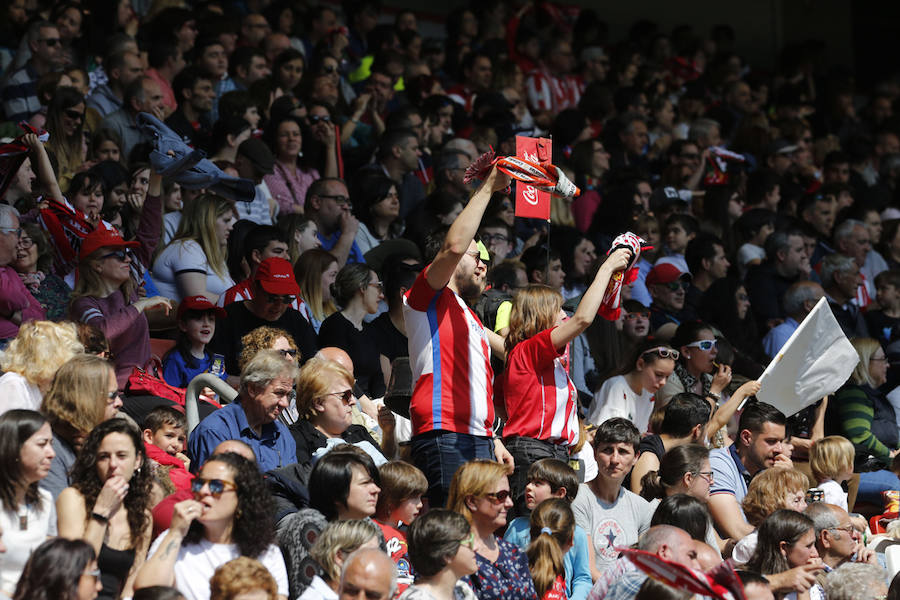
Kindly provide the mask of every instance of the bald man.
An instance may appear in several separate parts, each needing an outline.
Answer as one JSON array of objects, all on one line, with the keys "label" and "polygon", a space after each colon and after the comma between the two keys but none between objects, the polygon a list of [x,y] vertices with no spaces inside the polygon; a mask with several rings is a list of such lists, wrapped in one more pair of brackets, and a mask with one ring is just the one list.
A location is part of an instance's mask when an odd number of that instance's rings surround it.
[{"label": "bald man", "polygon": [[339,590],[339,600],[389,600],[393,595],[396,588],[397,571],[393,560],[381,550],[372,548],[362,548],[352,553],[347,559],[344,565]]}]

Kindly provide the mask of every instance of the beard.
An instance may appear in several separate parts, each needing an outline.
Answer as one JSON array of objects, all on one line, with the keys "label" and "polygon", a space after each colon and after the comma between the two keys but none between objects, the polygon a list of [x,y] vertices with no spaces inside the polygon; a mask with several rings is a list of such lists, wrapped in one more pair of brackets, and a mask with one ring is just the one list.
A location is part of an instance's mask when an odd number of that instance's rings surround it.
[{"label": "beard", "polygon": [[469,304],[474,304],[479,298],[483,292],[485,287],[485,283],[484,278],[478,278],[473,274],[464,279],[460,278],[458,282],[457,287],[460,296]]}]

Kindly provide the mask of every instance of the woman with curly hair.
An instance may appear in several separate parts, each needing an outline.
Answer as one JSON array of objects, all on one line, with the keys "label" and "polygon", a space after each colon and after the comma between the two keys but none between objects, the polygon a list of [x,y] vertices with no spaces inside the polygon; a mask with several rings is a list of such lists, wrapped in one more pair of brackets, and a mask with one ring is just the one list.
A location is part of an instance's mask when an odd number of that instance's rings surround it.
[{"label": "woman with curly hair", "polygon": [[61,536],[72,539],[83,539],[91,545],[96,553],[103,589],[98,597],[111,600],[132,595],[134,578],[149,546],[152,524],[150,509],[151,475],[149,469],[142,469],[146,462],[146,454],[140,432],[125,419],[113,419],[96,426],[88,436],[72,469],[72,485],[61,493],[57,501],[59,532]]},{"label": "woman with curly hair", "polygon": [[265,567],[257,560],[246,557],[240,557],[230,561],[217,569],[210,582],[210,600],[237,600],[251,597],[256,600],[276,600],[278,589],[275,580]]},{"label": "woman with curly hair", "polygon": [[81,540],[71,540],[59,537],[47,540],[34,550],[27,563],[13,595],[13,600],[92,600],[97,597],[102,588],[94,550],[91,545]]},{"label": "woman with curly hair", "polygon": [[148,558],[136,576],[135,587],[141,588],[159,585],[173,585],[189,600],[210,600],[210,581],[216,568],[239,556],[253,557],[265,566],[277,582],[279,598],[287,599],[288,583],[282,552],[275,544],[274,505],[257,466],[233,452],[210,456],[192,483],[194,499],[176,503],[170,528],[154,541]]},{"label": "woman with curly hair", "polygon": [[40,410],[44,396],[50,388],[53,378],[60,367],[83,350],[74,325],[70,323],[55,323],[48,321],[31,321],[22,325],[17,335],[0,355],[0,368],[4,373],[0,378],[0,414],[15,408]]}]

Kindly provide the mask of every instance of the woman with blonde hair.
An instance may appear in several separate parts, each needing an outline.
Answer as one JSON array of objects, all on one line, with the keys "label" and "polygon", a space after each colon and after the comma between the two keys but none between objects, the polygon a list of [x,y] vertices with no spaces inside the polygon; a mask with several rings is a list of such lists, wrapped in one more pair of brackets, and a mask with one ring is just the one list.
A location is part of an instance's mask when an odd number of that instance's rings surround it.
[{"label": "woman with blonde hair", "polygon": [[324,320],[337,311],[331,295],[331,285],[335,282],[339,268],[338,260],[334,255],[320,248],[314,248],[302,253],[296,262],[294,268],[296,279],[301,291],[301,297],[309,309],[309,315],[311,324],[318,333]]},{"label": "woman with blonde hair", "polygon": [[507,477],[510,472],[508,465],[488,460],[474,460],[465,463],[457,469],[451,482],[446,508],[457,512],[469,521],[475,535],[474,547],[478,569],[475,573],[464,578],[480,600],[533,600],[536,596],[527,558],[514,544],[494,535],[495,531],[507,524],[507,514],[513,503]]},{"label": "woman with blonde hair", "polygon": [[290,260],[292,264],[296,264],[301,255],[308,250],[321,247],[321,242],[318,237],[318,227],[315,221],[301,213],[292,213],[287,215],[280,216],[276,225],[288,241]]},{"label": "woman with blonde hair", "polygon": [[355,381],[353,374],[342,365],[334,361],[313,357],[301,369],[296,384],[296,404],[299,420],[289,427],[296,443],[297,462],[301,464],[309,460],[322,448],[329,448],[337,444],[347,443],[360,446],[380,464],[387,460],[381,452],[378,443],[363,426],[352,423],[352,408],[356,403],[353,393]]},{"label": "woman with blonde hair", "polygon": [[250,598],[257,600],[276,600],[278,596],[277,582],[262,563],[252,558],[241,556],[226,563],[217,569],[210,581],[210,600],[236,600]]},{"label": "woman with blonde hair", "polygon": [[337,594],[344,562],[350,554],[360,548],[379,548],[379,530],[370,520],[344,520],[331,522],[322,532],[310,550],[310,555],[321,568],[322,576],[316,575],[303,593],[299,596],[299,600],[338,600]]},{"label": "woman with blonde hair", "polygon": [[565,554],[573,545],[575,519],[568,500],[557,498],[549,498],[540,503],[532,512],[530,518],[530,529],[531,541],[526,552],[536,592],[541,599],[560,598],[566,597],[566,584],[564,558]]},{"label": "woman with blonde hair", "polygon": [[165,247],[153,263],[153,278],[161,295],[179,301],[185,297],[205,294],[213,303],[223,293],[234,284],[226,266],[226,252],[228,237],[238,216],[232,202],[214,194],[203,194],[184,206],[180,223],[171,242]]},{"label": "woman with blonde hair", "polygon": [[558,291],[542,285],[532,285],[519,292],[513,302],[505,345],[507,352],[507,365],[504,374],[505,405],[508,421],[504,428],[504,443],[516,462],[511,483],[514,501],[520,511],[524,508],[525,477],[530,463],[542,458],[554,458],[567,461],[572,449],[579,441],[578,411],[575,403],[577,391],[563,362],[567,345],[587,329],[596,316],[611,276],[626,267],[631,254],[627,249],[618,249],[609,256],[600,268],[578,306],[573,317],[568,320],[562,309],[563,298]]},{"label": "woman with blonde hair", "polygon": [[47,145],[47,149],[53,152],[58,164],[57,171],[61,189],[66,190],[71,179],[84,162],[84,137],[83,133],[86,107],[83,94],[74,87],[58,87],[55,91],[47,109],[47,130],[53,133]]},{"label": "woman with blonde hair", "polygon": [[53,378],[60,366],[85,349],[78,339],[76,327],[71,323],[55,323],[48,321],[33,321],[22,324],[17,335],[0,355],[0,368],[4,373],[0,378],[0,414],[16,408],[35,410],[40,410],[44,394],[49,390]]},{"label": "woman with blonde hair", "polygon": [[[769,515],[780,509],[786,509],[803,512],[806,508],[805,494],[810,485],[806,475],[794,469],[778,468],[771,468],[763,471],[750,482],[747,494],[742,502],[742,506],[747,522],[758,528]],[[737,563],[742,564],[749,561],[757,547],[758,531],[754,531],[740,540],[735,540],[736,544],[731,556]]]},{"label": "woman with blonde hair", "polygon": [[47,476],[41,482],[40,486],[50,492],[55,500],[65,487],[70,485],[69,473],[74,465],[77,453],[81,448],[87,435],[99,424],[114,417],[122,404],[111,363],[94,355],[81,354],[74,357],[58,370],[49,390],[44,398],[41,411],[50,423],[53,434],[53,447],[56,453]]},{"label": "woman with blonde hair", "polygon": [[858,353],[859,360],[848,382],[838,390],[826,409],[826,433],[845,436],[856,448],[854,469],[860,476],[857,498],[863,502],[881,502],[881,492],[900,488],[900,479],[890,469],[893,458],[897,455],[899,439],[894,408],[880,389],[887,381],[888,360],[884,350],[877,340],[870,338],[855,338],[850,341]]}]

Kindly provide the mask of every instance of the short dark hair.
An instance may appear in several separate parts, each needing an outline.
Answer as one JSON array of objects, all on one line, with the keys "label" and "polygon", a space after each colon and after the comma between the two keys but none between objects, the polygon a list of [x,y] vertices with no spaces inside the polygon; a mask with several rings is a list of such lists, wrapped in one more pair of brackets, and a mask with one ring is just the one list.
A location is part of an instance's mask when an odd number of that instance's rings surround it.
[{"label": "short dark hair", "polygon": [[243,241],[243,253],[248,265],[252,265],[251,259],[254,251],[262,252],[272,241],[278,241],[287,244],[287,239],[283,232],[273,225],[255,225],[246,235]]},{"label": "short dark hair", "polygon": [[174,79],[172,83],[172,87],[177,103],[184,101],[183,91],[193,89],[197,81],[202,80],[213,81],[212,76],[202,69],[195,66],[188,66],[183,69]]},{"label": "short dark hair", "polygon": [[566,490],[566,498],[569,502],[574,501],[578,491],[579,480],[575,472],[568,464],[558,459],[550,458],[545,458],[532,463],[527,472],[527,481],[538,479],[545,481],[549,484],[552,494],[562,488]]},{"label": "short dark hair", "polygon": [[552,248],[548,250],[545,246],[533,246],[524,251],[519,259],[526,265],[526,271],[530,282],[531,273],[536,270],[540,271],[544,271],[548,269],[550,263],[556,260],[560,260],[559,252]]},{"label": "short dark hair", "polygon": [[878,274],[874,279],[874,281],[876,288],[881,286],[890,285],[896,288],[900,289],[900,270],[894,269],[889,269]]},{"label": "short dark hair", "polygon": [[685,258],[690,272],[695,275],[703,270],[702,261],[711,259],[715,257],[717,245],[724,250],[724,245],[721,239],[712,234],[706,233],[701,233],[688,242],[685,252]]},{"label": "short dark hair", "polygon": [[447,234],[449,230],[449,226],[439,226],[428,233],[425,239],[423,251],[423,257],[427,265],[433,262],[442,248]]},{"label": "short dark hair", "polygon": [[229,67],[230,75],[235,76],[238,65],[245,69],[249,69],[255,57],[260,57],[265,59],[265,54],[257,48],[250,46],[242,46],[235,49],[229,58]]},{"label": "short dark hair", "polygon": [[748,403],[740,417],[739,422],[739,431],[748,430],[753,433],[758,433],[763,430],[765,423],[772,423],[778,425],[786,426],[787,420],[784,414],[777,408],[767,403],[758,401]]},{"label": "short dark hair", "polygon": [[692,539],[699,541],[705,541],[706,532],[710,524],[710,515],[705,503],[687,494],[680,493],[664,497],[653,514],[650,525],[652,527],[658,525],[671,525],[680,528],[690,535]]},{"label": "short dark hair", "polygon": [[377,156],[378,160],[383,160],[390,156],[394,147],[400,146],[410,138],[417,138],[416,134],[413,130],[406,128],[400,128],[386,131],[380,141],[378,148]]},{"label": "short dark hair", "polygon": [[667,217],[664,224],[663,233],[672,225],[676,223],[680,224],[687,234],[696,234],[699,230],[699,224],[696,218],[690,215],[683,213],[674,213]]},{"label": "short dark hair", "polygon": [[161,40],[153,40],[148,51],[148,63],[151,68],[157,69],[165,66],[166,62],[170,59],[175,59],[178,55],[179,51],[171,35],[169,38]]},{"label": "short dark hair", "polygon": [[736,570],[735,572],[744,587],[753,584],[769,587],[770,583],[763,575],[754,571],[744,570]]},{"label": "short dark hair", "polygon": [[184,600],[184,596],[176,588],[167,586],[152,586],[135,590],[131,600]]},{"label": "short dark hair", "polygon": [[424,577],[430,577],[444,569],[459,549],[460,543],[471,532],[471,527],[466,518],[454,511],[436,507],[424,515],[417,518],[410,526],[407,533],[408,555],[413,567],[418,574]]},{"label": "short dark hair", "polygon": [[711,411],[710,403],[699,395],[689,392],[685,392],[674,395],[665,407],[663,420],[661,425],[660,432],[678,438],[682,438],[689,435],[694,426],[708,422]]},{"label": "short dark hair", "polygon": [[641,435],[637,428],[630,420],[619,417],[615,417],[607,420],[600,424],[596,432],[594,440],[594,447],[596,448],[602,444],[616,444],[620,443],[631,444],[636,453],[639,448]]},{"label": "short dark hair", "polygon": [[756,204],[762,201],[764,197],[773,191],[775,187],[779,186],[782,180],[774,171],[762,169],[752,173],[747,177],[746,193],[748,204]]},{"label": "short dark hair", "polygon": [[517,282],[516,270],[522,267],[522,263],[518,261],[509,260],[499,262],[488,271],[486,278],[487,281],[493,288],[498,289],[505,285],[510,288],[516,288]]},{"label": "short dark hair", "polygon": [[143,429],[148,429],[154,433],[166,425],[172,426],[186,430],[186,418],[184,413],[171,406],[162,405],[155,408],[148,413],[143,422]]},{"label": "short dark hair", "polygon": [[337,447],[319,460],[315,465],[310,474],[308,487],[311,507],[316,509],[324,515],[327,520],[332,521],[338,519],[338,505],[346,506],[353,474],[352,466],[356,465],[362,467],[380,488],[380,478],[378,469],[369,455],[352,445],[346,444]]}]

